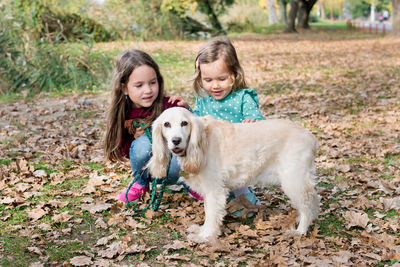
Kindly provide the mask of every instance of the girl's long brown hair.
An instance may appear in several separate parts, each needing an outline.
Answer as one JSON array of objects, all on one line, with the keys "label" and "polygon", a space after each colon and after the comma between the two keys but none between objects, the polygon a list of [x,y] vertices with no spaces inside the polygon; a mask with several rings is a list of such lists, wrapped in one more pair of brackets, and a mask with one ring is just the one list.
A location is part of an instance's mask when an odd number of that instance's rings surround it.
[{"label": "girl's long brown hair", "polygon": [[154,69],[156,74],[159,87],[159,92],[157,98],[149,109],[151,116],[145,119],[145,123],[150,126],[151,122],[160,115],[163,110],[164,88],[164,82],[157,63],[146,53],[142,51],[133,49],[123,52],[117,59],[115,68],[112,75],[111,87],[112,91],[112,97],[111,104],[108,111],[107,118],[106,132],[104,142],[104,150],[106,159],[113,162],[118,161],[123,161],[124,159],[120,152],[120,143],[128,113],[133,105],[132,101],[123,93],[123,86],[127,84],[130,76],[134,69],[143,65],[147,65]]},{"label": "girl's long brown hair", "polygon": [[236,51],[234,47],[230,41],[225,37],[215,37],[204,44],[200,49],[195,61],[195,77],[193,82],[193,86],[196,93],[200,96],[202,87],[200,65],[205,64],[211,63],[219,59],[223,60],[232,76],[233,80],[232,90],[243,89],[248,88],[247,84],[245,79],[244,72],[239,62]]}]

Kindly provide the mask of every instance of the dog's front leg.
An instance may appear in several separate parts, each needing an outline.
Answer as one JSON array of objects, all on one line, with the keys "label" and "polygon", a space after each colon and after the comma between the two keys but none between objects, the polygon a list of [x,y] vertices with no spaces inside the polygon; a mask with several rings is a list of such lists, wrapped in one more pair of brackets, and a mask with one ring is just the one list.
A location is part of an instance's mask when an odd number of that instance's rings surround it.
[{"label": "dog's front leg", "polygon": [[206,194],[204,198],[205,216],[205,221],[203,225],[196,231],[188,236],[189,239],[195,242],[199,243],[208,241],[213,242],[220,233],[220,228],[222,224],[224,216],[226,215],[225,207],[227,195],[223,190],[214,190]]}]

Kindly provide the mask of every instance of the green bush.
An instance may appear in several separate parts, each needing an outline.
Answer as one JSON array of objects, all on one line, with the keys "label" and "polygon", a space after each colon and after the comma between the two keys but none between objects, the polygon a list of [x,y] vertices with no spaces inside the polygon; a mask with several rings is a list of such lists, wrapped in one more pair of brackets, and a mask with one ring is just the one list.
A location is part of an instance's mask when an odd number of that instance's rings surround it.
[{"label": "green bush", "polygon": [[319,21],[319,17],[315,14],[310,14],[309,17],[309,21],[310,23],[314,23]]},{"label": "green bush", "polygon": [[238,32],[236,33],[245,32],[254,32],[255,28],[255,26],[250,21],[246,19],[244,22],[238,22],[232,21],[227,23],[227,30],[230,32]]},{"label": "green bush", "polygon": [[268,17],[266,13],[258,6],[257,1],[249,0],[236,0],[233,5],[229,7],[225,15],[221,16],[221,21],[226,28],[230,32],[254,32],[256,28],[268,26]]},{"label": "green bush", "polygon": [[18,15],[12,5],[4,5],[0,7],[0,27],[2,30],[0,33],[0,77],[1,93],[19,92],[25,90],[32,94],[43,91],[60,90],[69,90],[90,89],[94,86],[101,87],[108,77],[111,67],[111,60],[110,56],[99,53],[92,49],[91,43],[83,43],[79,44],[46,42],[48,41],[42,38],[36,39],[36,35],[37,31],[27,28],[25,20],[21,20],[21,16]]},{"label": "green bush", "polygon": [[181,18],[169,12],[163,12],[161,8],[162,0],[133,0],[129,1],[119,0],[106,0],[103,7],[97,7],[92,14],[96,14],[96,21],[99,21],[102,25],[106,25],[110,26],[118,31],[122,39],[127,40],[167,40],[182,39],[185,37],[184,30],[184,25]]},{"label": "green bush", "polygon": [[107,31],[103,26],[92,19],[85,16],[74,13],[65,12],[52,7],[52,8],[41,1],[16,0],[14,3],[14,8],[15,16],[17,16],[22,23],[23,27],[31,32],[32,36],[37,39],[45,39],[52,42],[67,41],[73,42],[76,41],[93,41],[97,42],[104,41],[109,41],[118,38],[119,36],[114,30]]}]

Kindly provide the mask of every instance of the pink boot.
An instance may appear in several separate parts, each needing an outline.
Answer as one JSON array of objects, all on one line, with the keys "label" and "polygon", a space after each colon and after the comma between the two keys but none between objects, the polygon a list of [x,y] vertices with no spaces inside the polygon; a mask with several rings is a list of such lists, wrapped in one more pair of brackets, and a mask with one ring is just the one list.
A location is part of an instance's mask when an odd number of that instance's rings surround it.
[{"label": "pink boot", "polygon": [[[147,187],[143,187],[139,184],[136,182],[135,182],[130,189],[127,196],[129,202],[134,201],[139,198],[143,195],[148,191],[148,189]],[[126,198],[126,190],[124,190],[120,195],[118,199],[118,201],[120,201],[126,204],[127,203]]]}]

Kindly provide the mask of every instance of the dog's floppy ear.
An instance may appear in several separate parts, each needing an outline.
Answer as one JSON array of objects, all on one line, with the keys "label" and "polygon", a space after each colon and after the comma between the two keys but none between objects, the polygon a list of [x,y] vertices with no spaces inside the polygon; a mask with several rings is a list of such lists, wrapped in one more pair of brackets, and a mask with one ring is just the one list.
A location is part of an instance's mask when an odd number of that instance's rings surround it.
[{"label": "dog's floppy ear", "polygon": [[192,115],[190,116],[191,124],[191,129],[189,142],[186,151],[186,157],[183,157],[182,165],[184,171],[188,173],[197,174],[205,163],[205,152],[207,144],[206,134],[204,125],[201,119],[196,116]]},{"label": "dog's floppy ear", "polygon": [[162,122],[161,116],[153,122],[152,127],[152,137],[153,141],[152,146],[152,154],[153,154],[146,167],[148,167],[153,177],[158,178],[162,178],[167,176],[167,170],[169,163],[171,155],[167,148],[166,141],[163,136],[162,131]]}]

